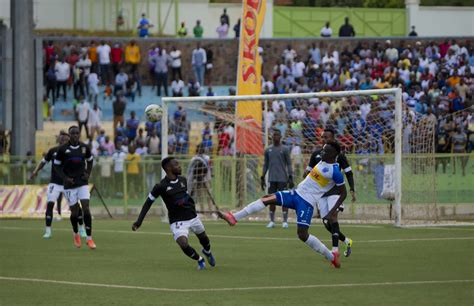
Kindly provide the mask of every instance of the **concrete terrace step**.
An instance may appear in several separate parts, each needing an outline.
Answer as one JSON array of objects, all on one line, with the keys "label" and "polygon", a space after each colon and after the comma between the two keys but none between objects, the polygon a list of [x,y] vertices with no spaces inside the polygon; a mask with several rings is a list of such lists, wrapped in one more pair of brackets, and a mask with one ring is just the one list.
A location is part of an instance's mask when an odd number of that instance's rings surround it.
[{"label": "concrete terrace step", "polygon": [[[153,91],[151,86],[143,86],[142,91],[142,95],[140,98],[137,94],[133,103],[130,98],[127,98],[126,118],[131,111],[135,111],[138,117],[142,122],[144,119],[144,110],[146,106],[153,103],[161,105],[161,97],[156,95],[156,87]],[[52,117],[53,121],[74,121],[73,104],[73,92],[71,88],[67,93],[66,101],[65,102],[61,96],[56,102],[53,108]],[[98,99],[98,106],[102,109],[103,117],[103,121],[109,121],[113,120],[113,100],[106,100],[104,94],[104,89],[103,85],[100,89],[100,93]],[[233,86],[214,86],[213,90],[216,96],[228,95],[229,88]],[[201,90],[201,97],[207,94],[207,86]],[[187,89],[185,89],[184,94],[186,97],[188,94]],[[89,100],[92,108],[93,103]],[[189,118],[190,121],[196,118]],[[171,93],[171,88],[168,89]],[[175,110],[170,109],[170,112]]]}]

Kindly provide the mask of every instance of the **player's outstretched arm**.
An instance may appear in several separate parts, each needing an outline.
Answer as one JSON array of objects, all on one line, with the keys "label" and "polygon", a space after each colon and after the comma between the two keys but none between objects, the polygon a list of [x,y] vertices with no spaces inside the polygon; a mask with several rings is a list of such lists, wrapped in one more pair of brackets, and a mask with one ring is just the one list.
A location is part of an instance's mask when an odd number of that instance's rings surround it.
[{"label": "player's outstretched arm", "polygon": [[31,180],[36,177],[39,172],[46,164],[46,162],[42,161],[41,161],[32,172],[29,177],[29,180]]},{"label": "player's outstretched arm", "polygon": [[355,191],[355,186],[353,172],[351,171],[349,171],[345,173],[345,175],[346,177],[350,187],[350,191],[352,199],[351,198],[353,204],[356,200]]},{"label": "player's outstretched arm", "polygon": [[140,227],[146,215],[154,201],[147,197],[147,198],[142,208],[138,218],[133,224],[132,226],[132,230],[135,231]]},{"label": "player's outstretched arm", "polygon": [[343,203],[347,196],[347,190],[345,184],[336,187],[339,189],[338,192],[340,195],[334,206],[336,208],[340,206]]}]

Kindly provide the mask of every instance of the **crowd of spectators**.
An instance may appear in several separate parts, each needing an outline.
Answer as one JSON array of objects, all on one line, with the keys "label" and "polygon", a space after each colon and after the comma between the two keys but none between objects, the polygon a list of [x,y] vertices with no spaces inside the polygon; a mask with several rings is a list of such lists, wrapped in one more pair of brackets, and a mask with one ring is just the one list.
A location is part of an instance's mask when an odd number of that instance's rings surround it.
[{"label": "crowd of spectators", "polygon": [[[416,151],[417,131],[431,122],[436,133],[437,152],[471,152],[474,141],[474,124],[472,111],[474,63],[474,50],[469,41],[458,41],[451,39],[439,44],[412,40],[395,45],[389,39],[383,43],[360,42],[353,48],[345,47],[337,49],[322,42],[313,45],[305,52],[296,52],[292,45],[287,46],[273,67],[272,74],[262,77],[262,94],[297,93],[376,89],[399,87],[403,90],[404,120],[404,151]],[[86,128],[86,134],[98,154],[113,154],[115,149],[102,149],[103,142],[120,148],[132,144],[138,155],[160,153],[161,123],[145,123],[144,128],[137,131],[139,124],[134,114],[125,121],[126,105],[142,90],[138,65],[148,65],[158,95],[169,95],[168,88],[171,79],[171,96],[183,96],[185,84],[181,69],[183,62],[181,51],[174,47],[168,50],[155,46],[150,48],[146,60],[140,58],[140,50],[133,40],[124,47],[114,43],[112,49],[105,41],[75,47],[69,42],[59,51],[50,41],[45,47],[45,89],[53,104],[62,91],[64,99],[67,87],[71,87],[77,101],[74,107],[79,126]],[[353,96],[342,99],[298,99],[270,102],[265,117],[266,127],[280,129],[286,144],[291,145],[295,152],[310,153],[321,129],[333,128],[347,153],[379,153],[393,149],[393,96],[367,96]],[[224,155],[234,154],[234,128],[232,123],[215,118],[215,124],[202,133],[202,143],[207,153],[214,152]],[[207,76],[212,70],[212,52],[209,48],[203,49],[198,41],[189,62],[194,71],[187,84],[189,95],[200,95]],[[168,140],[171,153],[188,154],[190,123],[186,115],[186,107],[181,106],[170,119]],[[108,140],[100,133],[101,113],[97,103],[97,97],[102,87],[106,96],[113,100],[114,120],[114,135]],[[235,105],[226,102],[207,106],[218,112],[233,114]],[[214,95],[211,87],[206,95]]]},{"label": "crowd of spectators", "polygon": [[[464,148],[464,152],[472,150],[474,139],[473,103],[474,81],[474,51],[469,41],[459,42],[453,39],[445,41],[439,45],[431,42],[425,45],[419,41],[411,41],[397,45],[388,40],[384,44],[361,42],[352,50],[347,47],[337,51],[334,47],[326,48],[323,42],[311,46],[306,54],[297,54],[290,44],[282,53],[281,58],[274,66],[272,75],[268,75],[262,82],[262,93],[296,93],[393,88],[401,88],[403,92],[405,147],[408,152],[415,150],[416,130],[422,127],[428,128],[426,122],[431,123],[436,132],[436,142],[439,152],[452,152],[455,147]],[[381,153],[386,143],[372,144],[370,139],[376,134],[383,140],[383,132],[393,133],[394,96],[367,96],[353,96],[342,99],[313,99],[307,100],[275,101],[268,107],[267,122],[268,127],[279,128],[289,144],[294,141],[304,146],[311,139],[317,139],[316,129],[333,128],[344,145],[345,150],[350,152],[367,151]],[[453,137],[457,133],[462,133],[463,137]],[[369,142],[369,148],[360,147]],[[388,140],[393,139],[391,135],[386,135]],[[303,146],[303,153],[308,153]]]}]

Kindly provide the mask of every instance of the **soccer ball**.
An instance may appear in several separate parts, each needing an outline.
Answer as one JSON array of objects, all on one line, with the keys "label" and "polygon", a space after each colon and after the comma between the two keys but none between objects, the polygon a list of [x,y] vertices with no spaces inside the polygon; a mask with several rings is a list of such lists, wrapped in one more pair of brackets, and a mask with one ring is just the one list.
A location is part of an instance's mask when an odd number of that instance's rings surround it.
[{"label": "soccer ball", "polygon": [[156,104],[151,104],[146,107],[145,112],[146,120],[150,122],[156,122],[160,120],[163,112],[162,107]]}]

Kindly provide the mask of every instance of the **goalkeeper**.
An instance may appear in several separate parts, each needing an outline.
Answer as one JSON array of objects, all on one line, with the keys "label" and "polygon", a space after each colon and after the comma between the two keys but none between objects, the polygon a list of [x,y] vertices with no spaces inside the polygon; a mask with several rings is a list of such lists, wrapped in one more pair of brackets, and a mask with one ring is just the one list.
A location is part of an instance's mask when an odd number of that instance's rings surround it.
[{"label": "goalkeeper", "polygon": [[[265,181],[265,176],[268,170],[269,176],[269,184],[268,193],[271,194],[287,189],[285,188],[293,189],[294,185],[292,173],[293,172],[289,148],[283,145],[281,142],[282,135],[280,130],[274,128],[272,136],[273,145],[265,150],[263,169],[261,179],[261,187],[264,191],[266,186]],[[276,204],[269,204],[269,213],[270,221],[267,226],[267,228],[273,228],[275,225],[275,218]],[[282,226],[284,228],[288,228],[288,207],[282,206],[283,221]]]},{"label": "goalkeeper", "polygon": [[[344,255],[348,257],[350,256],[352,247],[352,239],[348,238],[341,232],[337,218],[338,212],[342,212],[344,208],[343,204],[338,207],[332,222],[328,218],[323,218],[323,223],[325,227],[332,235],[332,251],[338,251],[339,245],[339,240],[343,242],[345,247]],[[353,204],[356,200],[353,173],[351,168],[345,155],[341,151],[336,160],[339,165],[341,170],[344,172],[350,187],[350,192]],[[312,154],[304,175],[306,176],[321,160],[321,150],[315,150]],[[322,134],[322,139],[324,144],[337,141],[335,139],[335,132],[331,129],[325,129]],[[337,194],[337,189],[332,189],[324,195],[325,197]]]}]

